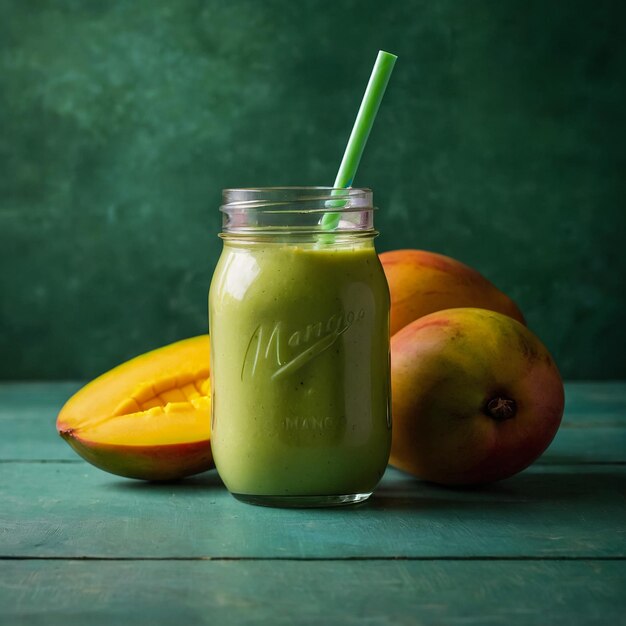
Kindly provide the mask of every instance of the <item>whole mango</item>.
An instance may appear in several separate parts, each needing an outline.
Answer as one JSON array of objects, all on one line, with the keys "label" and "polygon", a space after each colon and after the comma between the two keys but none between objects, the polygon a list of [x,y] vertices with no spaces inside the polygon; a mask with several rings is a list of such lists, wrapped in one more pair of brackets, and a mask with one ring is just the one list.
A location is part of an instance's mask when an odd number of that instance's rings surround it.
[{"label": "whole mango", "polygon": [[477,307],[495,311],[507,315],[520,322],[526,323],[520,310],[512,300],[478,272],[463,263],[444,255],[421,250],[404,249],[381,253],[380,257],[390,289],[391,299],[391,316],[390,323],[392,335],[416,319],[440,310],[461,307]]},{"label": "whole mango", "polygon": [[488,483],[509,477],[525,468],[538,458],[551,442],[561,421],[564,405],[564,390],[559,372],[547,349],[529,329],[507,316],[479,308],[457,308],[437,312],[416,320],[394,335],[391,341],[392,415],[393,420],[391,464],[422,479],[446,485],[462,485]]}]

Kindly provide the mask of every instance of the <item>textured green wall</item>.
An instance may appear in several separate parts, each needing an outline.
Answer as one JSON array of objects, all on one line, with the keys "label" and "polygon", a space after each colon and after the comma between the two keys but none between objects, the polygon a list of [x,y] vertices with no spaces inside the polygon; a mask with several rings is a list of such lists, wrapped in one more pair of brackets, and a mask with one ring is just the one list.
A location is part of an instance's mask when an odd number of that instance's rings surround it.
[{"label": "textured green wall", "polygon": [[476,267],[519,302],[533,328],[553,352],[566,377],[625,377],[624,284],[626,92],[625,2],[614,1],[382,0],[375,2],[339,0],[185,0],[104,1],[0,0],[0,329],[0,378],[86,378],[149,348],[206,330],[206,291],[220,249],[218,204],[223,186],[331,184],[377,49],[385,48],[400,56],[355,184],[373,187],[378,206],[379,250],[411,246],[444,252]]}]

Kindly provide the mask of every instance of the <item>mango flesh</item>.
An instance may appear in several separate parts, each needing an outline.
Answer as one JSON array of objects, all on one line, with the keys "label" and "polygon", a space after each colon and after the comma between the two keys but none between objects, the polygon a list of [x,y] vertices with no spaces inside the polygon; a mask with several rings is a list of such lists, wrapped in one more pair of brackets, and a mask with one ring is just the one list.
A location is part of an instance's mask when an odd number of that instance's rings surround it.
[{"label": "mango flesh", "polygon": [[150,480],[173,480],[214,468],[210,443],[209,336],[204,335],[177,342],[134,358],[102,375],[81,389],[64,405],[57,419],[57,430],[73,449],[86,460],[103,470],[126,477]]},{"label": "mango flesh", "polygon": [[391,336],[416,319],[437,311],[460,307],[477,307],[495,311],[507,315],[520,322],[525,323],[522,313],[514,302],[477,271],[462,263],[444,255],[421,250],[406,249],[386,252],[379,255],[389,284],[391,299]]},{"label": "mango flesh", "polygon": [[525,468],[541,455],[553,439],[562,418],[564,403],[563,385],[557,368],[546,348],[530,330],[508,316],[478,308],[457,308],[437,312],[416,320],[394,335],[391,341],[392,383],[392,451],[389,463],[422,479],[446,485],[462,485],[488,483],[509,477]]}]

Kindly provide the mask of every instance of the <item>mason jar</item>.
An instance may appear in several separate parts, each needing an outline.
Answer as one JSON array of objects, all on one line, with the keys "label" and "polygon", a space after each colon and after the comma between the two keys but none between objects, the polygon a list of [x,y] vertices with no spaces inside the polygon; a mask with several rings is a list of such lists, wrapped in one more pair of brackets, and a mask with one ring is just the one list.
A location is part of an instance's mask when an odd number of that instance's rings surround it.
[{"label": "mason jar", "polygon": [[[389,289],[374,246],[373,205],[371,189],[336,189],[320,187],[288,187],[284,188],[228,189],[223,192],[223,250],[210,285],[209,312],[211,343],[212,449],[217,469],[228,490],[239,500],[270,506],[327,506],[359,502],[369,497],[382,476],[388,461],[391,442],[389,340]],[[321,218],[330,211],[337,214],[338,226],[331,231],[324,229]]]}]

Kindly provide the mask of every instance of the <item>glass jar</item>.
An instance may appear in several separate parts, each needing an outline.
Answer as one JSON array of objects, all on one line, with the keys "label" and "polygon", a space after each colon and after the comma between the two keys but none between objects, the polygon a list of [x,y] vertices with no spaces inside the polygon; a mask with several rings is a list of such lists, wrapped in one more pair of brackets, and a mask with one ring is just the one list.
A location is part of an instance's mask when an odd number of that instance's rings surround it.
[{"label": "glass jar", "polygon": [[[389,290],[374,244],[372,192],[367,189],[340,189],[316,187],[291,187],[287,188],[231,189],[223,191],[223,250],[212,280],[209,296],[212,402],[212,449],[217,469],[227,488],[238,500],[274,506],[325,506],[358,502],[369,497],[385,471],[390,451],[391,429],[389,398]],[[340,217],[337,228],[330,233],[319,224],[329,207]]]}]

